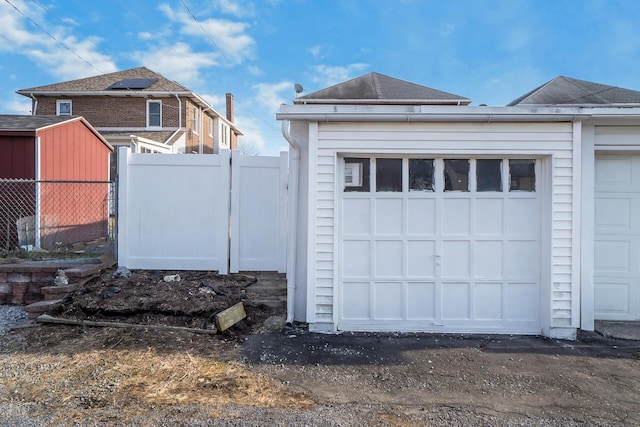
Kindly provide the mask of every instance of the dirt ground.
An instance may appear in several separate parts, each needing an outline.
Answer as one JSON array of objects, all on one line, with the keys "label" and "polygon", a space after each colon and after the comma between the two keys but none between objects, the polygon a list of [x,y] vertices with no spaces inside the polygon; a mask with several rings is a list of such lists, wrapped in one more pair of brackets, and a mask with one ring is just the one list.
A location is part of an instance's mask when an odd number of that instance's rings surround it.
[{"label": "dirt ground", "polygon": [[80,319],[209,328],[213,314],[241,300],[249,317],[223,334],[209,335],[184,332],[49,325],[15,330],[0,337],[0,425],[114,425],[157,426],[171,425],[296,426],[640,426],[640,342],[609,339],[593,334],[582,334],[578,342],[533,337],[417,334],[312,334],[302,324],[271,330],[263,322],[279,312],[251,300],[252,287],[261,285],[249,277],[180,272],[181,282],[164,283],[161,278],[168,272],[146,272],[113,280],[109,271],[74,294],[55,316]]}]

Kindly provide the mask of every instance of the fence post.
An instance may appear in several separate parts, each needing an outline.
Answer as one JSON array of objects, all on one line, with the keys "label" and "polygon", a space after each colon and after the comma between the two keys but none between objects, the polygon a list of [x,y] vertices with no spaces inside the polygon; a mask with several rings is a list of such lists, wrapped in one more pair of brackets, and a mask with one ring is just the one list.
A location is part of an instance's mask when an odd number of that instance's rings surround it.
[{"label": "fence post", "polygon": [[36,155],[35,162],[35,167],[36,171],[35,176],[35,200],[36,204],[35,208],[34,231],[35,235],[34,248],[41,249],[41,200],[40,196],[41,192],[41,143],[40,136],[36,136],[35,141],[35,151]]},{"label": "fence post", "polygon": [[230,221],[231,191],[231,166],[231,151],[227,150],[220,150],[218,155],[220,159],[220,185],[224,189],[221,202],[223,207],[221,212],[224,212],[222,221],[223,227],[216,226],[219,232],[218,236],[220,259],[219,274],[225,275],[229,273],[230,255],[230,242],[229,237]]},{"label": "fence post", "polygon": [[128,196],[128,174],[130,147],[119,147],[117,157],[117,199],[117,224],[116,228],[117,232],[116,241],[116,258],[119,266],[126,266],[128,263],[128,223],[129,219],[127,214],[128,206],[127,200]]}]

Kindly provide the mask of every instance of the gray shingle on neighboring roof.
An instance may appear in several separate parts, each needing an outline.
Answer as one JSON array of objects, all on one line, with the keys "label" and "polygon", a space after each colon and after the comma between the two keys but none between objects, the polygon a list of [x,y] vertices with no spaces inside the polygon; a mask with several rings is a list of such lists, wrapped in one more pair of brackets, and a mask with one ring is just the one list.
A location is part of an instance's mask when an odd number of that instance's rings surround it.
[{"label": "gray shingle on neighboring roof", "polygon": [[636,91],[562,76],[558,76],[507,104],[508,106],[523,105],[601,105],[624,104],[640,104],[640,91]]},{"label": "gray shingle on neighboring roof", "polygon": [[432,104],[436,101],[441,101],[445,104],[456,104],[467,105],[471,102],[470,99],[388,76],[374,72],[367,74],[327,88],[299,97],[293,101],[297,104],[330,101],[348,102],[350,101],[362,103],[369,100],[373,103],[390,104],[413,104],[418,105],[428,103]]},{"label": "gray shingle on neighboring roof", "polygon": [[18,90],[17,93],[21,94],[25,94],[41,92],[77,92],[108,91],[109,87],[125,79],[156,79],[158,80],[145,89],[136,89],[136,91],[158,91],[177,92],[190,91],[189,89],[145,67],[139,67],[132,69],[69,81]]},{"label": "gray shingle on neighboring roof", "polygon": [[23,131],[32,131],[52,125],[75,119],[80,116],[66,116],[44,115],[39,116],[27,115],[0,115],[0,130]]}]

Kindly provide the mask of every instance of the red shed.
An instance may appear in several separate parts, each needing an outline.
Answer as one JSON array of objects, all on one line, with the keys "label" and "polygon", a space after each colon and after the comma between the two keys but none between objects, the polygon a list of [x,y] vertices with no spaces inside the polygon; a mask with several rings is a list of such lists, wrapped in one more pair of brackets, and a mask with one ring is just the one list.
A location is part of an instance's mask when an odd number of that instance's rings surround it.
[{"label": "red shed", "polygon": [[107,237],[109,213],[109,155],[114,149],[84,118],[77,116],[46,116],[0,115],[0,247],[10,249],[18,245],[50,249],[56,246]]}]

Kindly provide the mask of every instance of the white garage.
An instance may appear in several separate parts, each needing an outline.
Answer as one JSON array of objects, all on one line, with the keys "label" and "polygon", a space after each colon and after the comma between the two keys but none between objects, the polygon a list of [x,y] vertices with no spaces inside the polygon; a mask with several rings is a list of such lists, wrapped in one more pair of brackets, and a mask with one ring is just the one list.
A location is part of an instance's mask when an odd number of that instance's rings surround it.
[{"label": "white garage", "polygon": [[289,319],[308,322],[311,331],[401,331],[541,334],[561,338],[575,338],[579,329],[594,330],[594,319],[640,320],[640,92],[560,76],[517,99],[505,107],[471,106],[466,98],[374,73],[369,74],[295,99],[293,105],[283,105],[277,115],[290,146],[290,222],[288,275]]},{"label": "white garage", "polygon": [[406,157],[344,157],[339,160],[343,165],[345,185],[339,195],[339,300],[337,328],[349,330],[436,330],[464,332],[483,331],[533,333],[541,333],[541,283],[540,279],[541,201],[536,188],[536,173],[540,177],[539,161],[530,158]]}]

